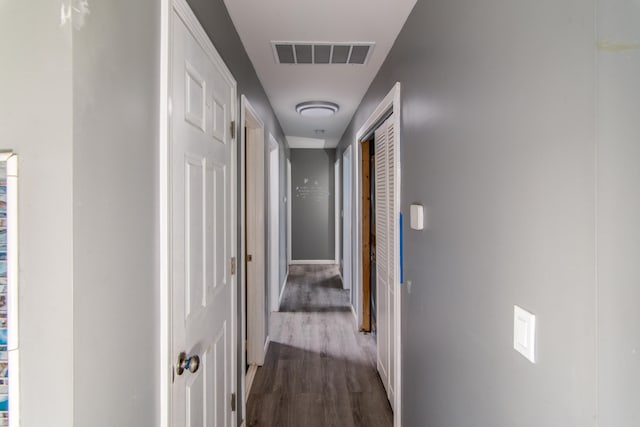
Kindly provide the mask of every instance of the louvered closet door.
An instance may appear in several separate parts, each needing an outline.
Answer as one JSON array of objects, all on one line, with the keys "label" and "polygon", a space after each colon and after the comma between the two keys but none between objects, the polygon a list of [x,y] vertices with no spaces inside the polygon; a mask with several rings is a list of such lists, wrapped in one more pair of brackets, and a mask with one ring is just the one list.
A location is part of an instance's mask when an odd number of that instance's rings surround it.
[{"label": "louvered closet door", "polygon": [[396,280],[396,265],[395,261],[396,235],[397,229],[396,225],[395,167],[396,151],[394,141],[393,116],[391,116],[375,131],[375,194],[376,236],[377,324],[378,338],[377,367],[393,408],[394,360],[394,324],[393,320],[395,299],[394,285]]},{"label": "louvered closet door", "polygon": [[399,216],[396,210],[396,203],[397,195],[395,190],[396,188],[396,147],[394,135],[394,125],[393,116],[386,120],[387,126],[387,179],[388,185],[387,220],[389,233],[388,244],[388,307],[389,331],[388,335],[389,343],[389,354],[388,385],[387,390],[392,409],[394,405],[395,365],[395,312],[396,284],[398,276],[396,273],[396,250],[399,246],[397,230],[399,221]]}]

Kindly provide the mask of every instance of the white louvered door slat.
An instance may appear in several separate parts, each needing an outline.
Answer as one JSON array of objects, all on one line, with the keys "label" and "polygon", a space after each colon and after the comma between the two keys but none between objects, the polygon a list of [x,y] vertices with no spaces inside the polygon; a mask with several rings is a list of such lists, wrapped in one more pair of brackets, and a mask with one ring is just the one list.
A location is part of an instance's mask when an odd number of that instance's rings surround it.
[{"label": "white louvered door slat", "polygon": [[396,158],[393,116],[386,120],[387,126],[387,181],[388,185],[387,189],[388,201],[387,210],[388,232],[388,280],[387,284],[388,290],[388,305],[389,349],[388,388],[389,400],[393,409],[393,401],[395,373],[395,337],[394,333],[395,329],[395,279],[396,275],[395,248],[398,247],[396,238],[397,225],[395,212],[396,208],[395,179],[395,164]]},{"label": "white louvered door slat", "polygon": [[374,138],[375,150],[375,181],[376,255],[377,299],[378,369],[392,407],[394,402],[395,338],[394,332],[395,296],[395,285],[397,280],[396,247],[398,247],[398,233],[396,221],[397,216],[396,171],[396,163],[398,152],[395,142],[393,114],[387,120],[376,129]]},{"label": "white louvered door slat", "polygon": [[374,142],[375,146],[375,180],[376,238],[377,316],[377,329],[378,339],[377,366],[385,389],[389,391],[389,323],[388,266],[389,250],[388,197],[388,159],[386,122],[376,130]]}]

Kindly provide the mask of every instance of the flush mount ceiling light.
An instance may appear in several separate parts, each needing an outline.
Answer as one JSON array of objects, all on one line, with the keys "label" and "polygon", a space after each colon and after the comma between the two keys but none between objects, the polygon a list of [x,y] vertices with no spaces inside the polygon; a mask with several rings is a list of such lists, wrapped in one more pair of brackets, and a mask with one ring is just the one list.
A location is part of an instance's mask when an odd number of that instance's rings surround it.
[{"label": "flush mount ceiling light", "polygon": [[310,101],[306,102],[303,102],[296,105],[296,112],[303,116],[308,117],[328,117],[334,114],[339,110],[339,106],[335,103],[324,101]]}]

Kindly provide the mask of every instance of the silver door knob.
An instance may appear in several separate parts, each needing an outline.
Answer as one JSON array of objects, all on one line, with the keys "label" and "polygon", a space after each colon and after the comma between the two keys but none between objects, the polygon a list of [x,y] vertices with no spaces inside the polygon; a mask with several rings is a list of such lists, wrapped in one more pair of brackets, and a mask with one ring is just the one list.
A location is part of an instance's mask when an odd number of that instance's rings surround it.
[{"label": "silver door knob", "polygon": [[182,375],[186,369],[187,370],[192,373],[196,373],[199,368],[200,362],[199,356],[195,355],[187,358],[185,351],[179,354],[178,360],[176,366],[176,371],[177,375]]}]

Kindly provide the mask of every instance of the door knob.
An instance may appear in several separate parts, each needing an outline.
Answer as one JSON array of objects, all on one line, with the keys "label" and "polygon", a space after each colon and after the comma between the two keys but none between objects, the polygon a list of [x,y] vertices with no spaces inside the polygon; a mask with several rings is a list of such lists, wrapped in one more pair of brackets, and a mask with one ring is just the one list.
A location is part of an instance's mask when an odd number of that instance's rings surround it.
[{"label": "door knob", "polygon": [[196,373],[199,368],[200,362],[199,356],[195,355],[187,358],[185,351],[179,354],[178,360],[176,366],[176,371],[177,375],[182,375],[186,369],[187,370],[192,373]]}]

